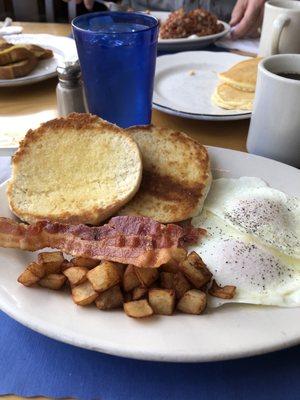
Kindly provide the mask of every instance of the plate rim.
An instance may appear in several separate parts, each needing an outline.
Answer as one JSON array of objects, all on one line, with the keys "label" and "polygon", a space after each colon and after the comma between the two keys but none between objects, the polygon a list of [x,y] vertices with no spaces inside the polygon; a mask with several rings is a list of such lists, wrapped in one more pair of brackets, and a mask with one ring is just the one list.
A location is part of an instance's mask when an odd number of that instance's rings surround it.
[{"label": "plate rim", "polygon": [[[1,310],[15,320],[27,327],[37,332],[53,339],[79,347],[104,353],[123,357],[127,357],[140,360],[175,362],[197,362],[220,361],[247,357],[271,352],[294,346],[300,342],[300,335],[291,339],[281,338],[278,343],[267,346],[264,344],[251,349],[243,350],[236,350],[228,355],[226,352],[219,354],[204,356],[198,353],[193,355],[175,354],[166,354],[159,352],[145,352],[144,348],[131,350],[128,348],[122,349],[119,345],[115,345],[111,343],[95,343],[95,341],[90,339],[88,341],[81,336],[65,330],[61,333],[52,325],[48,325],[47,320],[40,321],[40,317],[28,319],[28,313],[17,312],[17,308],[7,306],[1,302]],[[240,156],[244,156],[256,159],[265,159],[270,165],[275,163],[277,167],[282,167],[290,169],[294,173],[300,174],[298,169],[279,162],[277,161],[235,150],[211,146],[206,146],[209,152],[213,152],[213,157],[219,158],[218,152],[226,152],[229,156],[231,152],[236,153]],[[7,184],[7,180],[0,185],[1,188]]]},{"label": "plate rim", "polygon": [[184,118],[197,120],[218,121],[226,121],[226,120],[230,121],[235,120],[242,120],[251,118],[252,113],[250,112],[238,114],[232,114],[220,115],[212,114],[194,113],[176,110],[170,107],[165,106],[157,104],[158,103],[153,102],[152,104],[153,108],[162,112],[164,112],[170,115],[172,115]]}]

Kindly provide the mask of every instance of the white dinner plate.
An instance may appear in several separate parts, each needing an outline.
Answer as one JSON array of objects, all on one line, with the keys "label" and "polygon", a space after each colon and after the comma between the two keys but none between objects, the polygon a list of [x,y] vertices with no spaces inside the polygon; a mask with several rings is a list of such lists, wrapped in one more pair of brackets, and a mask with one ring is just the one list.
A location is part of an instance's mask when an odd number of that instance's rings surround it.
[{"label": "white dinner plate", "polygon": [[[173,39],[166,39],[158,38],[158,51],[175,51],[192,50],[201,49],[213,43],[217,40],[225,36],[230,31],[230,27],[227,23],[223,21],[218,22],[224,25],[224,30],[216,34],[201,36],[193,35],[187,38]],[[150,13],[161,21],[159,22],[164,22],[170,14],[170,12],[157,11],[153,11]]]},{"label": "white dinner plate", "polygon": [[157,57],[153,98],[153,107],[163,112],[174,115],[186,118],[204,120],[231,120],[246,119],[250,118],[251,112],[243,110],[226,110],[212,104],[211,97],[219,80],[217,74],[228,69],[238,62],[248,59],[248,57],[226,52],[221,52],[196,51],[192,52],[183,52]]},{"label": "white dinner plate", "polygon": [[49,59],[39,61],[37,67],[29,74],[27,76],[8,80],[0,79],[0,87],[10,87],[27,85],[45,80],[56,76],[56,69],[58,64],[61,59],[76,60],[77,58],[77,54],[75,42],[73,39],[66,37],[43,34],[21,34],[17,35],[3,36],[7,41],[16,44],[29,43],[39,45],[53,51],[54,57]]},{"label": "white dinner plate", "polygon": [[[53,338],[73,345],[101,352],[138,359],[163,361],[186,362],[221,360],[230,359],[264,353],[288,347],[300,343],[300,308],[283,308],[242,305],[229,305],[214,309],[201,316],[193,316],[178,313],[172,316],[158,316],[143,320],[135,320],[128,317],[121,311],[101,311],[94,307],[85,307],[75,306],[69,293],[52,291],[40,288],[26,288],[17,282],[17,277],[31,260],[37,255],[19,250],[0,248],[0,308],[14,319],[36,331]],[[272,160],[240,152],[219,148],[209,147],[214,177],[228,177],[255,176],[264,179],[273,187],[292,195],[300,196],[300,172],[296,169]],[[12,217],[8,207],[5,192],[6,183],[0,187],[0,216]]]}]

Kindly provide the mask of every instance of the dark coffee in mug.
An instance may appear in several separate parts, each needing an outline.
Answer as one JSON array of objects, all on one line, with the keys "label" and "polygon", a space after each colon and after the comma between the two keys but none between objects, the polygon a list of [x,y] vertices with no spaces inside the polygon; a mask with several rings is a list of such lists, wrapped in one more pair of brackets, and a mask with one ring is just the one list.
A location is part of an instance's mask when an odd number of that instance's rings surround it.
[{"label": "dark coffee in mug", "polygon": [[286,72],[280,73],[281,72],[277,73],[275,73],[279,76],[286,78],[295,80],[300,81],[300,74],[298,73],[284,73]]}]

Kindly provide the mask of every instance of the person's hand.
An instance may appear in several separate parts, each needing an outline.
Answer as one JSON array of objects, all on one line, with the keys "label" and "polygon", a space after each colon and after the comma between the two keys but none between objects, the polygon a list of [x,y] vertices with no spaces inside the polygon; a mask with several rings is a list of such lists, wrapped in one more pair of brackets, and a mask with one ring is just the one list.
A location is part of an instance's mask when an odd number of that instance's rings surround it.
[{"label": "person's hand", "polygon": [[259,36],[259,29],[261,26],[263,18],[264,6],[266,0],[238,0],[232,12],[230,24],[233,28],[231,35],[233,39],[241,38],[246,36],[249,37],[255,37]]},{"label": "person's hand", "polygon": [[91,10],[93,8],[94,0],[64,0],[66,2],[73,1],[77,2],[75,3],[78,4],[82,2],[83,1],[85,6],[88,10]]}]

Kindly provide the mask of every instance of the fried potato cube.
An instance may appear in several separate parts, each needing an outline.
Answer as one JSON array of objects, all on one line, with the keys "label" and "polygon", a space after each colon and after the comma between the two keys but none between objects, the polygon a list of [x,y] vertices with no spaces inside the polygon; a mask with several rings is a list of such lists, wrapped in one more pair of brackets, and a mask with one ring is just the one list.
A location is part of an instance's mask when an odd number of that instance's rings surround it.
[{"label": "fried potato cube", "polygon": [[46,271],[44,265],[45,264],[40,264],[33,262],[29,264],[26,269],[33,273],[36,276],[40,279],[44,277],[46,273]]},{"label": "fried potato cube", "polygon": [[32,286],[37,283],[40,279],[40,278],[33,274],[30,270],[26,269],[18,278],[18,282],[28,287]]},{"label": "fried potato cube", "polygon": [[44,265],[35,263],[36,262],[33,262],[28,265],[26,269],[18,278],[18,282],[24,285],[29,287],[32,286],[38,282],[39,282],[39,280],[45,276],[45,270]]},{"label": "fried potato cube", "polygon": [[232,299],[235,295],[236,290],[236,286],[231,285],[227,285],[223,287],[219,286],[214,279],[212,282],[212,285],[208,292],[212,296],[224,299]]},{"label": "fried potato cube", "polygon": [[174,311],[175,305],[175,291],[171,289],[164,289],[154,288],[149,290],[149,302],[155,314],[166,315],[172,315]]},{"label": "fried potato cube", "polygon": [[143,287],[136,287],[138,288],[134,288],[132,292],[132,300],[138,300],[146,297],[147,295],[148,289]]},{"label": "fried potato cube", "polygon": [[160,267],[162,271],[166,272],[167,273],[176,273],[178,270],[178,262],[172,259],[168,262],[169,263],[164,264]]},{"label": "fried potato cube", "polygon": [[61,266],[64,261],[63,253],[59,251],[56,251],[52,252],[43,252],[38,254],[38,264],[44,265],[45,270],[46,274],[51,274],[60,273],[61,271]]},{"label": "fried potato cube", "polygon": [[62,274],[49,274],[43,278],[38,282],[40,286],[51,289],[56,290],[58,290],[62,288],[66,280],[66,277]]},{"label": "fried potato cube", "polygon": [[162,271],[167,272],[174,273],[178,272],[178,264],[186,259],[187,255],[187,253],[185,249],[177,248],[179,249],[174,250],[173,254],[173,258],[168,262],[167,263],[162,265],[161,267]]},{"label": "fried potato cube", "polygon": [[173,274],[173,288],[175,291],[176,298],[179,299],[189,290],[192,288],[191,285],[185,277],[183,273],[179,272],[175,273],[177,274]]},{"label": "fried potato cube", "polygon": [[147,300],[138,300],[136,301],[132,301],[128,302],[123,305],[125,313],[130,317],[135,318],[144,318],[153,315],[153,311]]},{"label": "fried potato cube", "polygon": [[135,269],[133,265],[128,265],[124,273],[123,278],[123,288],[125,292],[129,292],[140,285],[139,279],[138,278],[135,272]]},{"label": "fried potato cube", "polygon": [[162,288],[169,289],[173,289],[174,275],[176,274],[169,272],[161,272],[160,275],[160,285]]},{"label": "fried potato cube", "polygon": [[159,272],[158,269],[154,268],[139,268],[135,267],[135,272],[138,279],[140,283],[143,287],[148,287],[152,284],[157,280],[159,276]]},{"label": "fried potato cube", "polygon": [[113,262],[105,261],[99,265],[88,272],[86,276],[92,285],[95,291],[102,292],[120,283],[121,279],[120,280],[120,275],[116,267]]},{"label": "fried potato cube", "polygon": [[187,291],[179,301],[177,305],[177,309],[184,313],[199,315],[200,314],[205,310],[207,301],[206,300],[206,294],[199,290],[193,289],[188,291]]},{"label": "fried potato cube", "polygon": [[174,289],[175,291],[176,298],[179,299],[182,297],[187,290],[191,289],[191,285],[185,277],[183,273],[179,272],[175,273],[161,272],[160,275],[160,279],[161,287],[167,289]]},{"label": "fried potato cube", "polygon": [[71,286],[71,287],[76,286],[84,282],[87,278],[86,276],[89,271],[89,269],[85,267],[70,267],[63,271],[64,276],[65,275],[69,282]]},{"label": "fried potato cube", "polygon": [[121,291],[119,286],[115,286],[105,291],[100,293],[98,297],[95,301],[96,306],[101,310],[108,310],[121,307],[124,301],[122,292]]},{"label": "fried potato cube", "polygon": [[74,302],[79,305],[84,306],[92,303],[97,298],[99,294],[94,290],[92,285],[89,281],[85,281],[85,282],[79,285],[72,288],[72,297]]},{"label": "fried potato cube", "polygon": [[199,289],[211,280],[212,275],[203,262],[201,258],[196,252],[192,252],[187,256],[186,260],[179,263],[179,269],[196,288]]},{"label": "fried potato cube", "polygon": [[95,260],[90,258],[80,257],[76,257],[72,259],[71,262],[74,266],[77,266],[89,268],[93,268],[100,264],[101,261],[99,260]]}]

